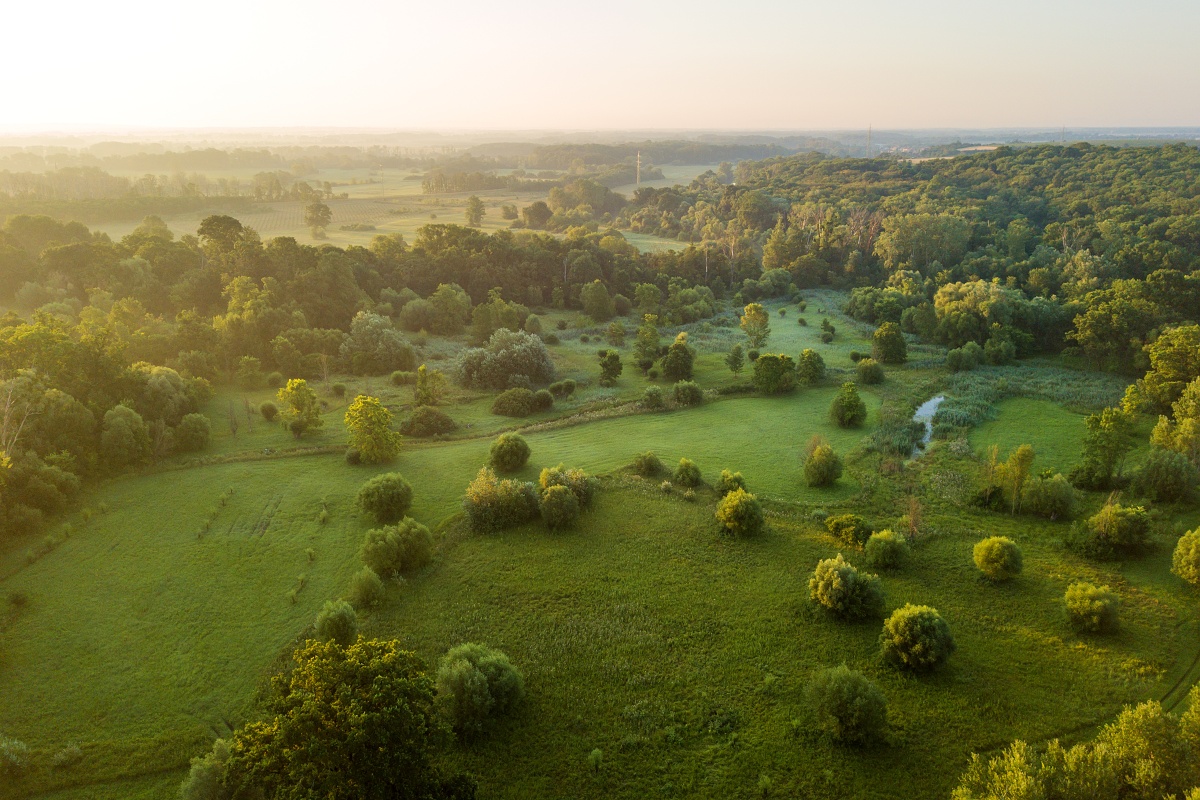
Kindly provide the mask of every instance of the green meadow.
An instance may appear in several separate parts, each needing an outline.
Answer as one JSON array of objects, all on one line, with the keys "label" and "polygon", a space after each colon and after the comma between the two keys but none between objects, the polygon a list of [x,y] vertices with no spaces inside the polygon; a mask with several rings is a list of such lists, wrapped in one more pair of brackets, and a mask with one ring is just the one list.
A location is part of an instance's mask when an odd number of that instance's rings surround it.
[{"label": "green meadow", "polygon": [[[85,757],[70,769],[41,766],[0,790],[0,797],[172,798],[189,759],[250,718],[268,677],[283,668],[325,601],[345,594],[369,520],[353,505],[357,488],[374,473],[400,471],[416,489],[411,515],[435,531],[436,557],[426,569],[388,585],[385,603],[359,620],[365,635],[400,639],[432,666],[448,648],[470,640],[504,649],[525,674],[529,699],[486,739],[454,748],[449,760],[479,777],[481,797],[751,797],[766,776],[777,796],[945,797],[973,752],[991,752],[1013,739],[1082,738],[1126,704],[1151,698],[1175,700],[1197,679],[1199,600],[1171,575],[1167,535],[1144,560],[1100,564],[1079,559],[1061,546],[1070,524],[985,512],[963,501],[983,449],[1034,445],[1038,468],[1069,469],[1079,454],[1084,416],[1046,399],[1008,399],[960,445],[941,442],[882,482],[882,460],[866,446],[885,404],[907,408],[939,389],[947,374],[922,362],[889,370],[882,385],[861,388],[869,416],[862,429],[838,429],[827,412],[840,383],[853,377],[850,351],[869,352],[869,330],[840,315],[843,295],[814,291],[804,312],[773,301],[771,353],[818,349],[831,371],[824,385],[773,398],[746,392],[752,365],[739,378],[726,369],[722,356],[741,336],[729,314],[687,327],[707,401],[698,407],[647,413],[635,404],[649,382],[628,363],[615,388],[597,387],[595,360],[606,329],[561,311],[542,317],[562,340],[551,348],[560,375],[582,381],[575,397],[519,422],[489,413],[493,393],[453,389],[443,408],[461,427],[441,440],[408,440],[393,464],[352,468],[343,459],[345,406],[358,393],[376,394],[402,418],[412,404],[412,389],[380,379],[346,377],[344,398],[321,384],[324,428],[300,441],[253,413],[273,391],[222,388],[205,409],[215,432],[209,450],[102,483],[58,525],[64,541],[41,557],[26,557],[27,541],[0,554],[0,591],[27,599],[0,620],[0,731],[29,743],[40,765],[66,745],[79,743]],[[959,648],[946,669],[924,677],[890,670],[878,658],[879,621],[839,624],[807,600],[807,579],[817,560],[841,552],[861,567],[861,554],[830,538],[821,521],[829,513],[859,512],[876,528],[899,527],[908,495],[919,498],[925,518],[908,566],[882,575],[889,609],[911,602],[936,606],[949,623]],[[469,533],[460,514],[461,499],[497,432],[522,429],[533,456],[517,477],[535,481],[540,467],[563,463],[600,476],[596,502],[575,530],[555,535],[536,523],[487,536]],[[803,690],[814,669],[844,663],[869,675],[890,700],[888,742],[865,752],[835,746],[813,734]],[[713,515],[717,495],[703,486],[692,496],[628,470],[635,454],[654,450],[670,468],[683,456],[696,462],[710,485],[724,468],[740,471],[769,511],[767,533],[745,541],[719,535]],[[1076,634],[1066,624],[1060,598],[1077,579],[1109,584],[1122,598],[1120,633],[1104,639]],[[1012,537],[1024,550],[1025,573],[1003,587],[982,581],[970,558],[975,541],[995,533]],[[803,482],[802,451],[813,435],[825,437],[847,461],[847,473],[832,489],[811,489]],[[839,328],[833,344],[818,340],[823,316]],[[445,355],[462,344],[433,338],[427,352]],[[1195,512],[1182,510],[1176,524],[1196,525]],[[596,748],[604,755],[598,772],[587,761]]]}]

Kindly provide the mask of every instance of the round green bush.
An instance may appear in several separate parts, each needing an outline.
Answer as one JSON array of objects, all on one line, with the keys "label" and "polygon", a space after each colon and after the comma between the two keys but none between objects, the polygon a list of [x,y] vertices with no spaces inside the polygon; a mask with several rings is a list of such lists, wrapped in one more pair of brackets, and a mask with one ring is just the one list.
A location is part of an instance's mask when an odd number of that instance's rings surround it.
[{"label": "round green bush", "polygon": [[351,604],[357,608],[370,608],[382,601],[385,594],[384,585],[378,574],[371,568],[365,566],[352,577],[347,598]]},{"label": "round green bush", "polygon": [[818,730],[837,741],[853,744],[863,744],[881,739],[887,730],[887,705],[885,697],[876,685],[859,672],[851,670],[844,665],[817,671],[809,683],[807,690],[808,702],[816,717]]},{"label": "round green bush", "polygon": [[345,451],[344,459],[346,464],[350,466],[358,466],[362,464],[362,459],[361,450],[351,447]]},{"label": "round green bush", "polygon": [[834,338],[834,333],[827,331],[821,333],[820,338],[821,342],[825,344],[829,344],[833,342]]},{"label": "round green bush", "polygon": [[576,391],[577,385],[575,380],[571,379],[566,379],[551,384],[548,389],[553,396],[558,399],[565,399],[571,396]]},{"label": "round green bush", "polygon": [[659,476],[666,472],[665,466],[659,457],[652,450],[634,457],[634,469],[637,474],[646,478]]},{"label": "round green bush", "polygon": [[269,373],[266,379],[266,385],[272,389],[277,389],[283,386],[285,381],[283,376],[279,371]]},{"label": "round green bush", "polygon": [[491,408],[491,413],[495,415],[519,418],[528,416],[534,409],[534,399],[532,390],[517,387],[505,390],[498,395]]},{"label": "round green bush", "polygon": [[880,638],[881,653],[884,659],[895,666],[916,670],[930,670],[943,663],[957,648],[948,625],[933,607],[907,604],[892,613],[885,622]]},{"label": "round green bush", "polygon": [[740,536],[748,536],[757,534],[763,529],[764,517],[761,505],[754,495],[746,492],[744,488],[735,488],[724,496],[718,503],[715,514],[717,520],[727,532]]},{"label": "round green bush", "polygon": [[401,424],[400,429],[402,434],[418,438],[426,438],[450,433],[457,429],[457,423],[446,413],[432,406],[422,405],[414,409],[410,417]]},{"label": "round green bush", "polygon": [[543,521],[550,530],[557,530],[572,527],[577,521],[580,515],[580,505],[578,499],[568,486],[562,485],[553,485],[548,487],[543,491],[540,499],[539,508]]},{"label": "round green bush", "polygon": [[833,485],[841,476],[843,472],[842,461],[829,444],[821,444],[814,449],[805,462],[804,469],[805,481],[809,487],[825,487]]},{"label": "round green bush", "polygon": [[356,612],[351,604],[342,600],[336,601],[326,601],[316,620],[315,626],[317,637],[324,641],[333,641],[345,648],[354,643],[358,635],[358,625]]},{"label": "round green bush", "polygon": [[267,401],[260,404],[259,411],[263,418],[269,422],[273,422],[277,419],[279,414],[277,406],[272,402]]},{"label": "round green bush", "polygon": [[335,397],[342,398],[345,396],[347,388],[345,384],[341,383],[334,383],[331,387],[331,391]]},{"label": "round green bush", "polygon": [[857,381],[865,385],[873,385],[881,383],[884,379],[884,371],[882,365],[878,362],[871,358],[864,358],[858,361],[856,368],[856,373]]},{"label": "round green bush", "polygon": [[695,487],[700,485],[702,481],[701,472],[697,465],[689,459],[682,457],[674,473],[673,478],[674,482],[684,487]]},{"label": "round green bush", "polygon": [[836,616],[845,619],[858,619],[881,616],[884,608],[884,594],[881,582],[877,576],[860,572],[839,554],[834,558],[819,561],[809,581],[810,598]]},{"label": "round green bush", "polygon": [[177,449],[182,452],[197,452],[208,447],[211,437],[211,426],[207,417],[197,413],[192,413],[184,416],[175,430],[175,444]]},{"label": "round green bush", "polygon": [[1064,596],[1064,602],[1069,622],[1075,628],[1082,631],[1099,633],[1110,632],[1116,629],[1118,622],[1119,598],[1108,586],[1098,586],[1085,582],[1076,582],[1069,586]]},{"label": "round green bush", "polygon": [[513,472],[523,467],[528,461],[531,451],[529,446],[525,439],[518,433],[503,433],[492,444],[489,452],[488,465],[498,472]]},{"label": "round green bush", "polygon": [[1135,476],[1132,487],[1135,492],[1155,502],[1174,502],[1185,499],[1191,492],[1197,482],[1197,470],[1183,454],[1171,450],[1155,447]]},{"label": "round green bush", "polygon": [[821,382],[826,374],[826,367],[823,357],[813,349],[807,348],[801,352],[797,361],[797,376],[800,382],[807,386],[813,386]]},{"label": "round green bush", "polygon": [[1136,555],[1145,548],[1149,534],[1150,519],[1144,508],[1139,506],[1124,506],[1118,503],[1109,503],[1084,523],[1081,530],[1077,530],[1069,542],[1089,557],[1104,559],[1124,555]]},{"label": "round green bush", "polygon": [[692,381],[679,381],[673,385],[673,396],[675,404],[679,406],[693,406],[700,405],[703,401],[703,392],[697,383]]},{"label": "round green bush", "polygon": [[884,322],[873,334],[872,348],[874,358],[883,364],[901,364],[907,360],[907,345],[900,327],[896,322]]},{"label": "round green bush", "polygon": [[483,733],[490,721],[511,711],[524,697],[523,676],[504,653],[479,644],[467,643],[451,649],[440,661],[436,676],[437,702],[450,725],[460,736],[469,737]]},{"label": "round green bush", "polygon": [[825,525],[828,531],[836,538],[848,545],[857,548],[863,547],[872,534],[872,530],[861,516],[855,514],[834,515],[826,518]]},{"label": "round green bush", "polygon": [[1075,515],[1076,490],[1062,474],[1056,474],[1051,477],[1039,477],[1027,481],[1021,495],[1021,511],[1054,520],[1069,520]]},{"label": "round green bush", "polygon": [[543,491],[555,485],[566,486],[574,493],[579,502],[581,509],[587,508],[591,503],[595,489],[594,482],[583,470],[576,468],[566,468],[562,463],[554,467],[543,468],[539,476],[539,485]]},{"label": "round green bush", "polygon": [[534,484],[510,479],[499,479],[491,468],[484,466],[468,486],[462,503],[465,514],[471,529],[477,532],[488,532],[500,530],[529,521],[538,515],[539,500]]},{"label": "round green bush", "polygon": [[845,382],[842,386],[837,396],[832,403],[830,409],[830,417],[839,427],[846,428],[861,427],[866,420],[867,414],[866,405],[858,394],[855,384],[851,382]]},{"label": "round green bush", "polygon": [[411,507],[413,495],[412,487],[400,473],[386,473],[377,476],[364,483],[358,492],[357,499],[358,506],[366,513],[372,515],[379,524],[392,524],[403,518]]},{"label": "round green bush", "polygon": [[662,388],[657,386],[648,386],[644,391],[642,401],[642,406],[649,410],[660,410],[665,408],[666,404]]},{"label": "round green bush", "polygon": [[864,557],[868,565],[877,569],[895,569],[901,567],[909,557],[910,547],[904,536],[891,530],[883,530],[871,534],[864,547]]},{"label": "round green bush", "polygon": [[549,410],[554,406],[554,397],[551,392],[546,389],[541,389],[534,392],[532,400],[532,407],[535,412],[541,412]]},{"label": "round green bush", "polygon": [[746,490],[746,483],[743,476],[740,472],[732,472],[727,469],[723,469],[717,483],[714,488],[722,496],[738,489]]},{"label": "round green bush", "polygon": [[386,577],[420,568],[428,563],[432,557],[433,539],[428,527],[406,516],[395,525],[390,525],[368,531],[360,548],[359,555],[362,562],[379,576]]},{"label": "round green bush", "polygon": [[1172,568],[1173,573],[1195,587],[1200,588],[1200,528],[1182,535],[1173,553]]},{"label": "round green bush", "polygon": [[1011,539],[1001,536],[993,536],[980,541],[974,546],[973,555],[975,565],[986,578],[992,581],[1001,581],[1008,580],[1021,573],[1024,565],[1021,550]]}]

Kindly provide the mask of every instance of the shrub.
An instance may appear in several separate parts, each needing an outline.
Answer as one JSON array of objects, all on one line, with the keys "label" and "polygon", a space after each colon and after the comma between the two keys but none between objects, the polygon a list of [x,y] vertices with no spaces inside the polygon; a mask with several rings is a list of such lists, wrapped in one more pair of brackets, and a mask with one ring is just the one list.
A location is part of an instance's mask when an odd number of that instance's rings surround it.
[{"label": "shrub", "polygon": [[415,385],[417,376],[416,372],[398,370],[391,373],[390,381],[393,386]]},{"label": "shrub", "polygon": [[747,359],[751,362],[755,362],[760,356],[760,350],[752,348],[747,351]]},{"label": "shrub", "polygon": [[1119,598],[1108,586],[1099,587],[1088,582],[1077,582],[1070,585],[1064,595],[1064,600],[1067,616],[1070,623],[1076,629],[1088,632],[1110,632],[1116,629],[1118,622]]},{"label": "shrub", "polygon": [[316,620],[316,633],[318,638],[324,641],[333,641],[345,648],[354,643],[358,635],[358,626],[356,612],[349,602],[340,601],[326,601]]},{"label": "shrub", "polygon": [[467,643],[451,649],[440,661],[436,678],[437,690],[436,699],[452,728],[461,736],[468,737],[482,733],[491,719],[508,713],[524,696],[523,676],[504,653],[479,644]]},{"label": "shrub", "polygon": [[687,458],[681,458],[673,476],[674,482],[685,487],[694,487],[699,486],[702,482],[702,478],[700,470],[696,464]]},{"label": "shrub", "polygon": [[1071,547],[1090,557],[1104,559],[1125,555],[1136,555],[1144,549],[1149,533],[1149,516],[1143,507],[1137,506],[1125,506],[1110,502],[1075,531],[1068,542]]},{"label": "shrub", "polygon": [[868,541],[872,534],[870,527],[866,524],[862,517],[854,514],[846,514],[828,517],[825,521],[826,528],[834,537],[851,546],[860,548]]},{"label": "shrub", "polygon": [[875,360],[885,364],[901,364],[907,360],[907,346],[899,325],[893,322],[885,322],[873,333],[872,350]]},{"label": "shrub", "polygon": [[1069,520],[1074,516],[1076,497],[1076,490],[1062,474],[1056,474],[1051,477],[1042,476],[1026,482],[1022,491],[1020,507],[1022,511],[1053,520]]},{"label": "shrub", "polygon": [[358,506],[366,513],[374,517],[378,523],[387,525],[398,521],[405,516],[412,504],[413,491],[411,486],[400,473],[386,473],[377,476],[364,483],[358,492],[357,499]]},{"label": "shrub", "polygon": [[268,374],[266,381],[267,388],[276,389],[281,388],[284,383],[284,376],[279,372],[275,371]]},{"label": "shrub", "polygon": [[278,407],[272,402],[267,401],[262,403],[259,408],[259,411],[263,418],[269,422],[273,422],[277,419],[279,414]]},{"label": "shrub", "polygon": [[478,532],[496,531],[528,521],[538,514],[538,495],[532,483],[525,483],[512,480],[499,480],[490,468],[484,467],[468,486],[463,501],[464,511],[471,529]]},{"label": "shrub", "polygon": [[548,387],[549,392],[557,399],[565,399],[573,395],[577,387],[576,381],[572,379],[564,379],[564,380],[553,383]]},{"label": "shrub", "polygon": [[659,386],[647,386],[643,394],[642,401],[643,407],[649,410],[660,410],[664,408],[666,404],[663,391]]},{"label": "shrub", "polygon": [[549,391],[545,389],[534,391],[533,400],[533,410],[536,412],[541,412],[549,410],[554,406],[554,397]]},{"label": "shrub", "polygon": [[703,403],[703,393],[700,387],[694,381],[680,381],[674,384],[673,391],[674,403],[679,406],[695,406]]},{"label": "shrub", "polygon": [[916,670],[928,670],[936,667],[946,660],[955,650],[956,646],[948,625],[934,608],[909,603],[895,611],[885,622],[880,638],[882,657],[888,662],[896,666]]},{"label": "shrub", "polygon": [[81,761],[84,757],[82,749],[76,744],[72,743],[64,747],[53,755],[51,762],[52,766],[57,769],[66,768],[73,766]]},{"label": "shrub", "polygon": [[1154,447],[1142,467],[1134,477],[1132,487],[1135,492],[1155,502],[1174,502],[1186,498],[1197,483],[1197,470],[1183,454],[1170,450]]},{"label": "shrub", "polygon": [[175,430],[175,444],[177,449],[182,452],[197,452],[208,447],[211,437],[211,426],[207,417],[197,413],[192,413],[184,416]]},{"label": "shrub", "polygon": [[433,541],[429,528],[406,516],[399,523],[368,531],[360,548],[359,555],[362,562],[379,576],[387,578],[399,573],[417,569],[427,564],[432,557]]},{"label": "shrub", "polygon": [[522,331],[516,332],[504,328],[494,332],[485,347],[467,349],[460,356],[457,363],[457,370],[460,381],[468,388],[480,388],[501,389],[509,385],[509,377],[513,375],[524,375],[534,384],[546,384],[554,378],[554,366],[544,342],[538,337]]},{"label": "shrub", "polygon": [[890,530],[883,530],[870,535],[864,547],[864,555],[867,565],[877,569],[895,569],[903,565],[909,556],[910,550],[907,540],[902,535]]},{"label": "shrub", "polygon": [[349,447],[345,452],[344,459],[346,464],[350,466],[358,466],[362,464],[362,454],[357,448]]},{"label": "shrub", "polygon": [[794,389],[796,381],[795,367],[791,358],[785,355],[771,354],[762,354],[754,363],[754,384],[757,390],[765,394],[780,394],[788,392]]},{"label": "shrub", "polygon": [[818,729],[835,740],[855,744],[867,743],[882,738],[887,729],[887,704],[881,690],[861,673],[850,669],[844,664],[838,667],[816,671],[807,688],[808,701],[816,716]]},{"label": "shrub", "polygon": [[834,333],[827,331],[821,333],[820,338],[821,342],[825,344],[829,344],[833,342],[834,338]]},{"label": "shrub", "polygon": [[723,469],[715,488],[719,494],[723,496],[738,489],[746,490],[746,485],[745,480],[740,472],[732,472],[727,469]]},{"label": "shrub", "polygon": [[19,775],[27,768],[29,759],[29,749],[24,742],[11,738],[0,736],[0,774],[13,775]]},{"label": "shrub", "polygon": [[385,592],[382,580],[372,568],[365,566],[352,577],[348,594],[348,601],[357,608],[368,608],[374,606],[383,599]]},{"label": "shrub", "polygon": [[856,350],[850,350],[849,357],[851,361],[857,364],[861,360],[866,357],[863,354]]},{"label": "shrub", "polygon": [[1008,580],[1021,573],[1024,565],[1021,550],[1011,539],[1001,536],[993,536],[980,541],[974,546],[973,553],[974,563],[987,579],[994,581]]},{"label": "shrub", "polygon": [[533,392],[525,388],[512,388],[500,393],[495,400],[491,408],[491,414],[516,418],[527,417],[533,410]]},{"label": "shrub", "polygon": [[867,385],[874,385],[883,382],[884,378],[884,371],[882,365],[878,362],[871,358],[863,358],[857,363],[856,370],[856,377],[858,382]]},{"label": "shrub", "polygon": [[341,383],[334,383],[331,387],[332,394],[336,397],[341,398],[345,396],[347,388],[345,384]]},{"label": "shrub", "polygon": [[543,468],[539,476],[539,484],[543,491],[557,485],[566,486],[575,494],[581,508],[586,508],[590,505],[594,491],[594,486],[592,480],[583,470],[576,468],[566,469],[562,463],[552,468]]},{"label": "shrub", "polygon": [[826,372],[826,365],[820,354],[811,349],[805,349],[800,354],[797,364],[797,376],[801,383],[807,386],[812,386],[818,384],[824,379]]},{"label": "shrub", "polygon": [[715,514],[716,518],[725,530],[735,535],[744,536],[755,535],[763,529],[764,517],[761,505],[754,495],[746,492],[744,488],[735,488],[724,496],[718,503]]},{"label": "shrub", "polygon": [[645,478],[654,477],[664,474],[666,470],[665,466],[659,457],[653,451],[649,451],[635,456],[634,463],[634,469],[637,474]]},{"label": "shrub", "polygon": [[813,448],[805,461],[804,468],[805,481],[809,487],[825,487],[833,485],[841,476],[843,472],[843,466],[840,458],[828,443],[820,443]]},{"label": "shrub", "polygon": [[572,527],[578,519],[580,514],[580,505],[578,499],[568,486],[562,485],[551,485],[543,491],[540,500],[539,507],[542,518],[549,529],[554,530]]},{"label": "shrub", "polygon": [[526,464],[529,458],[531,450],[525,439],[517,433],[504,433],[493,442],[489,452],[488,465],[498,472],[512,472],[518,470]]},{"label": "shrub", "polygon": [[400,429],[402,434],[418,438],[426,438],[450,433],[457,429],[457,423],[446,413],[432,406],[422,406],[414,409],[410,417],[401,424]]},{"label": "shrub", "polygon": [[587,334],[582,334],[580,337],[580,343],[590,343],[590,336]]},{"label": "shrub", "polygon": [[1200,588],[1200,528],[1193,531],[1185,533],[1179,540],[1173,554],[1172,565],[1172,572],[1195,587]]},{"label": "shrub", "polygon": [[834,558],[819,561],[809,581],[810,599],[840,618],[847,619],[858,619],[881,616],[884,608],[884,594],[881,582],[877,576],[860,572],[839,554]]},{"label": "shrub", "polygon": [[867,418],[867,410],[864,402],[858,394],[855,384],[851,382],[842,383],[841,390],[830,406],[830,417],[839,427],[846,428],[861,427]]}]

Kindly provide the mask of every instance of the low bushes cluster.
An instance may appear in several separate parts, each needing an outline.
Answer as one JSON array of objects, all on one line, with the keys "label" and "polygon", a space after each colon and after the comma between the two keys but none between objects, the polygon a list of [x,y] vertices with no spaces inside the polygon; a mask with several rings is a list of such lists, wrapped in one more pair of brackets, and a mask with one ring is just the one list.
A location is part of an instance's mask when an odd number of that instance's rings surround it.
[{"label": "low bushes cluster", "polygon": [[689,459],[685,458],[681,458],[673,477],[675,483],[687,488],[693,488],[702,484],[702,476],[699,467]]},{"label": "low bushes cluster", "polygon": [[345,648],[354,643],[358,635],[358,626],[357,615],[352,604],[339,599],[338,601],[326,601],[316,620],[315,626],[317,638],[323,641],[333,641]]},{"label": "low bushes cluster", "polygon": [[666,407],[666,403],[664,393],[660,386],[648,386],[644,391],[642,399],[642,406],[648,410],[660,410]]},{"label": "low bushes cluster", "polygon": [[1019,507],[1022,512],[1039,516],[1052,520],[1069,520],[1074,517],[1078,493],[1068,480],[1061,473],[1050,476],[1039,476],[1031,480],[1027,480],[1022,491]]},{"label": "low bushes cluster", "polygon": [[1066,542],[1072,549],[1090,558],[1109,559],[1140,554],[1145,548],[1149,536],[1150,518],[1145,508],[1138,506],[1124,506],[1115,502],[1110,502],[1096,514],[1089,518],[1082,524],[1077,524]]},{"label": "low bushes cluster", "polygon": [[400,473],[386,473],[377,476],[364,483],[357,494],[357,504],[362,511],[372,516],[380,524],[386,525],[396,523],[406,515],[412,504],[413,491],[411,486]]},{"label": "low bushes cluster", "polygon": [[573,395],[577,387],[576,381],[572,379],[566,379],[550,384],[548,390],[554,398],[561,400],[566,399]]},{"label": "low bushes cluster", "polygon": [[496,397],[491,407],[491,414],[516,418],[522,418],[530,415],[534,410],[534,393],[528,388],[517,387],[505,390]]},{"label": "low bushes cluster", "polygon": [[1155,502],[1175,502],[1187,498],[1197,483],[1197,471],[1187,457],[1181,453],[1155,446],[1134,478],[1131,487],[1134,492]]},{"label": "low bushes cluster", "polygon": [[468,486],[463,501],[463,507],[469,525],[475,532],[487,532],[496,531],[532,520],[539,512],[539,498],[534,484],[508,479],[500,480],[491,468],[485,466]]},{"label": "low bushes cluster", "polygon": [[883,738],[887,729],[887,704],[884,696],[877,686],[861,673],[850,669],[844,664],[838,667],[820,670],[814,674],[807,688],[808,703],[816,717],[817,729],[837,741],[852,744],[866,744]]},{"label": "low bushes cluster", "polygon": [[845,514],[828,517],[825,521],[826,528],[833,536],[849,546],[862,548],[872,535],[872,531],[861,516],[853,514]]},{"label": "low bushes cluster", "polygon": [[724,495],[718,503],[715,514],[716,518],[725,531],[740,536],[755,535],[763,529],[764,517],[761,505],[754,495],[746,492],[744,488],[736,488]]},{"label": "low bushes cluster", "polygon": [[738,489],[746,490],[746,485],[744,478],[740,472],[732,472],[727,469],[723,469],[717,482],[715,488],[719,495],[723,496]]},{"label": "low bushes cluster", "polygon": [[347,595],[349,602],[357,608],[369,608],[381,602],[385,593],[383,582],[377,573],[369,567],[365,566],[352,577]]},{"label": "low bushes cluster", "polygon": [[528,461],[531,451],[527,441],[518,433],[504,433],[497,438],[491,446],[488,459],[488,465],[498,472],[514,472],[523,467]]},{"label": "low bushes cluster", "polygon": [[835,558],[820,560],[809,581],[810,598],[836,616],[845,619],[859,619],[881,616],[884,606],[884,594],[881,582],[877,576],[860,572],[839,553]]},{"label": "low bushes cluster", "polygon": [[385,578],[404,572],[417,569],[427,564],[432,557],[433,545],[432,535],[427,527],[409,517],[405,517],[395,525],[389,525],[368,531],[360,548],[359,555],[363,563],[378,576]]},{"label": "low bushes cluster", "polygon": [[675,405],[682,407],[694,406],[699,405],[703,402],[703,392],[699,386],[693,381],[685,380],[674,383],[673,390],[673,397]]},{"label": "low bushes cluster", "polygon": [[822,439],[815,437],[810,443],[807,456],[804,463],[804,474],[806,484],[810,487],[827,487],[832,485],[843,475],[843,465],[841,459],[829,444]]},{"label": "low bushes cluster", "polygon": [[1186,533],[1180,538],[1173,553],[1172,566],[1173,573],[1193,586],[1200,589],[1200,528]]},{"label": "low bushes cluster", "polygon": [[665,473],[666,468],[661,459],[652,451],[650,451],[635,456],[633,464],[635,472],[642,477],[648,478],[652,477],[656,477]]},{"label": "low bushes cluster", "polygon": [[525,693],[523,676],[503,652],[475,643],[466,643],[450,649],[440,661],[436,676],[436,699],[443,714],[456,733],[468,738],[482,734],[493,720],[510,712],[523,698]]},{"label": "low bushes cluster", "polygon": [[1008,580],[1021,573],[1023,566],[1023,558],[1020,548],[1011,539],[1001,536],[993,536],[980,541],[973,547],[973,558],[975,564],[985,578],[995,582]]},{"label": "low bushes cluster", "polygon": [[901,567],[910,555],[910,547],[904,536],[891,530],[883,530],[871,534],[864,546],[864,557],[868,565],[876,569],[895,569]]},{"label": "low bushes cluster", "polygon": [[393,386],[414,385],[417,379],[417,373],[413,371],[404,371],[398,370],[391,373],[390,377],[390,381]]},{"label": "low bushes cluster", "polygon": [[402,434],[418,438],[424,438],[451,433],[458,427],[451,417],[444,412],[432,406],[420,406],[414,409],[410,417],[401,424],[400,429]]},{"label": "low bushes cluster", "polygon": [[1080,631],[1099,633],[1111,632],[1117,628],[1119,601],[1117,595],[1107,586],[1099,586],[1086,582],[1076,582],[1069,586],[1064,596],[1064,602],[1068,619],[1071,625]]},{"label": "low bushes cluster", "polygon": [[886,621],[880,639],[881,654],[886,661],[895,666],[916,670],[930,670],[940,665],[955,651],[956,645],[948,625],[934,608],[909,603],[894,611]]},{"label": "low bushes cluster", "polygon": [[856,369],[856,376],[857,382],[866,385],[875,385],[883,382],[885,376],[883,367],[880,363],[871,358],[863,358],[857,362]]}]

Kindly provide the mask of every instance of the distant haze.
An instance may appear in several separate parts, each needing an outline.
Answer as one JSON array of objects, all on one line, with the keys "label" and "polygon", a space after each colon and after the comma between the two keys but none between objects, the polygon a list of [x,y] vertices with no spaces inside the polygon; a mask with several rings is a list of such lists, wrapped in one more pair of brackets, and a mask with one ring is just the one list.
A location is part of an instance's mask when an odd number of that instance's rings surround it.
[{"label": "distant haze", "polygon": [[6,43],[0,50],[0,73],[6,77],[0,132],[116,128],[343,127],[415,129],[804,129],[1059,126],[1200,126],[1200,3],[1195,0],[1016,0],[986,3],[969,0],[802,2],[796,0],[547,2],[364,0],[211,0],[195,3],[12,0],[5,8]]}]

